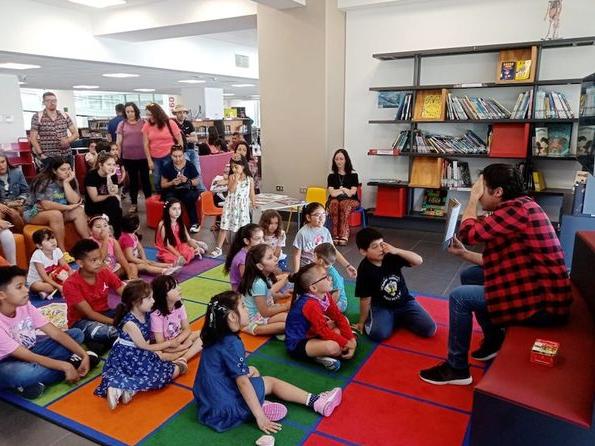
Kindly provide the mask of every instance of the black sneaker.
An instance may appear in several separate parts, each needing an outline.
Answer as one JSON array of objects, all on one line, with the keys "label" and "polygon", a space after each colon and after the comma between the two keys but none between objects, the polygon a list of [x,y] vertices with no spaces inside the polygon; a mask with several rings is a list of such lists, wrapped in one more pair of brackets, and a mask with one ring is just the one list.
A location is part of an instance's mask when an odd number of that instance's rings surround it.
[{"label": "black sneaker", "polygon": [[16,389],[17,394],[18,394],[24,398],[29,399],[35,399],[41,396],[44,391],[46,387],[43,383],[37,383],[30,386],[24,387],[20,387]]},{"label": "black sneaker", "polygon": [[479,348],[471,353],[471,357],[476,360],[481,361],[487,361],[493,358],[497,355],[502,344],[501,342],[496,344],[492,343],[488,343],[484,340],[481,344],[480,348]]},{"label": "black sneaker", "polygon": [[464,369],[453,369],[446,361],[438,365],[428,369],[420,371],[419,375],[422,380],[429,383],[437,385],[453,384],[454,385],[468,385],[472,383],[472,379],[468,367]]},{"label": "black sneaker", "polygon": [[[92,351],[87,351],[87,353],[89,357],[89,362],[90,370],[96,367],[98,364],[100,360],[98,355]],[[76,369],[78,369],[82,361],[82,358],[75,354],[72,354],[68,360],[73,366]]]}]

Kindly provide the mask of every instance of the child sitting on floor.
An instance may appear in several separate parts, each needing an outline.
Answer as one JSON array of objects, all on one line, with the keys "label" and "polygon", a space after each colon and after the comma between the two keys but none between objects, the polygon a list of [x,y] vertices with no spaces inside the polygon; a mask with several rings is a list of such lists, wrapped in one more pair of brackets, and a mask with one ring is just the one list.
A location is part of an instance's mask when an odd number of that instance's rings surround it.
[{"label": "child sitting on floor", "polygon": [[264,235],[264,243],[269,244],[274,250],[274,254],[278,261],[278,266],[281,271],[288,271],[287,256],[282,250],[286,245],[286,234],[282,227],[282,218],[278,211],[274,210],[265,210],[262,214],[259,224],[262,227]]},{"label": "child sitting on floor", "polygon": [[117,177],[119,187],[123,187],[125,183],[127,174],[124,166],[120,157],[120,149],[118,145],[114,141],[110,145],[110,152],[114,159],[116,164],[114,173]]},{"label": "child sitting on floor", "polygon": [[172,198],[166,202],[163,212],[163,218],[158,225],[155,234],[155,242],[158,250],[157,259],[162,262],[175,264],[181,266],[188,264],[197,256],[201,259],[206,250],[207,246],[204,242],[192,239],[183,221],[181,203],[178,199]]},{"label": "child sitting on floor", "polygon": [[[28,399],[38,398],[43,392],[46,385],[61,381],[76,382],[100,361],[94,353],[88,353],[79,345],[83,340],[83,334],[80,329],[73,328],[63,332],[46,319],[29,301],[25,280],[26,272],[15,266],[0,267],[0,389],[9,389]],[[42,340],[37,339],[36,330],[40,330],[48,337]]]},{"label": "child sitting on floor", "polygon": [[123,253],[119,244],[113,236],[109,224],[109,217],[104,214],[93,216],[89,219],[90,239],[95,241],[100,247],[101,258],[106,267],[121,278],[126,279],[133,279],[138,278],[138,270],[135,263],[129,263]]},{"label": "child sitting on floor", "polygon": [[164,361],[162,356],[165,350],[179,346],[179,340],[170,340],[154,344],[150,344],[150,323],[149,314],[154,303],[150,284],[138,279],[129,282],[124,289],[122,295],[122,302],[117,306],[113,324],[118,328],[119,336],[110,352],[102,373],[102,381],[95,391],[96,395],[106,397],[110,409],[114,410],[120,401],[124,404],[128,404],[137,392],[162,388],[178,376],[186,372],[187,367],[184,361],[179,360],[172,362]]},{"label": "child sitting on floor", "polygon": [[257,369],[246,363],[246,352],[238,333],[243,325],[248,324],[248,315],[241,296],[233,291],[227,291],[214,296],[209,303],[201,336],[204,346],[198,371],[194,382],[193,391],[198,407],[198,420],[218,432],[222,432],[254,419],[261,430],[267,434],[277,432],[282,428],[277,422],[286,415],[287,410],[282,404],[265,401],[265,396],[271,394],[286,401],[305,405],[324,416],[330,416],[334,409],[340,404],[342,396],[342,388],[335,388],[327,392],[312,394],[274,377],[261,377]]},{"label": "child sitting on floor", "polygon": [[119,243],[124,255],[129,263],[135,265],[140,272],[145,272],[151,274],[164,274],[169,275],[174,274],[182,267],[176,266],[172,263],[165,263],[148,260],[145,251],[136,234],[140,226],[140,221],[137,214],[128,214],[122,218],[122,233],[119,239]]},{"label": "child sitting on floor", "polygon": [[254,335],[282,335],[285,330],[285,321],[289,307],[289,303],[275,303],[275,297],[285,297],[281,294],[281,290],[287,283],[287,273],[275,278],[274,274],[277,268],[277,259],[274,255],[273,248],[265,244],[260,244],[249,249],[246,258],[245,270],[240,283],[238,290],[244,297],[244,302],[248,312],[249,322],[242,330]]},{"label": "child sitting on floor", "polygon": [[332,283],[332,295],[340,311],[344,313],[347,308],[347,298],[343,278],[333,265],[336,260],[336,249],[332,243],[322,243],[314,248],[315,262],[325,268],[326,268]]},{"label": "child sitting on floor", "polygon": [[162,353],[162,359],[173,360],[179,359],[186,363],[202,350],[202,341],[200,337],[200,330],[192,331],[188,319],[184,305],[182,301],[181,291],[174,277],[167,275],[162,275],[152,280],[153,297],[155,302],[150,318],[151,322],[151,332],[156,343],[161,343],[170,340],[176,340],[180,345],[165,349]]},{"label": "child sitting on floor", "polygon": [[331,289],[330,277],[325,267],[313,263],[301,268],[291,279],[295,282],[294,296],[286,322],[286,338],[285,343],[289,354],[295,358],[305,360],[313,359],[329,370],[334,371],[338,370],[342,364],[338,358],[351,359],[355,353],[356,345],[356,339],[347,320],[340,311],[330,293]]},{"label": "child sitting on floor", "polygon": [[263,243],[263,233],[262,229],[259,225],[250,223],[240,228],[233,240],[226,258],[223,270],[225,274],[229,274],[231,286],[232,290],[237,291],[242,277],[244,273],[246,256],[249,249],[254,246]]},{"label": "child sitting on floor", "polygon": [[120,295],[124,287],[124,283],[104,265],[101,256],[99,245],[91,239],[84,239],[77,242],[73,248],[72,253],[78,265],[79,269],[66,280],[63,286],[63,294],[67,304],[67,321],[70,328],[77,328],[83,331],[85,344],[96,353],[101,354],[108,350],[119,335],[113,324],[113,312],[108,305],[108,293],[110,289]]},{"label": "child sitting on floor", "polygon": [[356,297],[360,297],[360,315],[358,323],[353,327],[361,333],[365,332],[372,340],[380,342],[391,336],[395,329],[399,327],[407,328],[419,336],[430,337],[436,333],[436,325],[432,318],[409,292],[401,271],[402,267],[411,267],[421,265],[423,261],[422,257],[413,252],[397,248],[385,242],[381,233],[372,228],[364,228],[356,234],[356,244],[361,254],[366,257],[359,264],[355,293]]},{"label": "child sitting on floor", "polygon": [[57,246],[57,242],[54,233],[49,229],[45,228],[35,231],[31,237],[37,248],[33,253],[29,265],[29,270],[27,276],[27,285],[31,291],[37,293],[44,299],[51,299],[57,290],[62,295],[62,287],[65,280],[72,274],[72,270],[64,259],[63,253]]}]

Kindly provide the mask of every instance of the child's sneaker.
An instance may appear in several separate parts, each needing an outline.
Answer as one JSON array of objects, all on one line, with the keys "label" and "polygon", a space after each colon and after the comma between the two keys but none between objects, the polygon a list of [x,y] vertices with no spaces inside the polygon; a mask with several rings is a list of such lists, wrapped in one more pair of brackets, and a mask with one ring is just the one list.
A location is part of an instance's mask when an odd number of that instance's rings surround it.
[{"label": "child's sneaker", "polygon": [[200,226],[198,224],[194,224],[190,227],[189,232],[192,233],[199,233],[200,231]]},{"label": "child's sneaker", "polygon": [[209,255],[209,257],[213,258],[217,258],[221,256],[222,256],[223,253],[221,248],[220,247],[216,247]]},{"label": "child's sneaker", "polygon": [[286,338],[285,334],[279,334],[275,335],[275,338],[280,341],[283,342],[287,339]]},{"label": "child's sneaker", "polygon": [[263,411],[266,417],[271,421],[276,422],[283,419],[287,414],[288,410],[283,404],[274,402],[267,401],[265,400],[262,406]]},{"label": "child's sneaker", "polygon": [[165,275],[172,275],[172,276],[178,273],[182,268],[182,266],[173,266],[175,267],[171,267],[164,270],[162,274]]},{"label": "child's sneaker", "polygon": [[108,406],[112,411],[116,408],[123,393],[123,391],[122,390],[117,388],[109,387],[107,390],[107,394]]},{"label": "child's sneaker", "polygon": [[318,413],[326,417],[330,416],[336,407],[341,403],[342,397],[342,389],[338,387],[329,391],[320,393],[317,400],[314,403],[314,410]]},{"label": "child's sneaker", "polygon": [[[89,358],[89,364],[90,370],[96,367],[100,361],[99,357],[95,352],[91,351],[87,351],[86,353],[88,354]],[[68,360],[68,362],[72,364],[75,369],[79,368],[82,361],[82,357],[81,359],[77,354],[72,354]]]},{"label": "child's sneaker", "polygon": [[63,254],[63,258],[66,263],[71,263],[75,261],[75,258],[68,252],[64,252]]},{"label": "child's sneaker", "polygon": [[323,365],[327,370],[332,371],[337,371],[341,368],[341,363],[338,359],[330,357],[317,357],[316,356],[315,361]]},{"label": "child's sneaker", "polygon": [[135,391],[125,390],[124,390],[122,394],[121,401],[123,404],[127,404],[130,403],[130,402],[136,393]]},{"label": "child's sneaker", "polygon": [[29,386],[23,387],[19,387],[15,390],[19,395],[26,399],[35,399],[41,396],[44,391],[46,386],[42,383],[37,383]]}]

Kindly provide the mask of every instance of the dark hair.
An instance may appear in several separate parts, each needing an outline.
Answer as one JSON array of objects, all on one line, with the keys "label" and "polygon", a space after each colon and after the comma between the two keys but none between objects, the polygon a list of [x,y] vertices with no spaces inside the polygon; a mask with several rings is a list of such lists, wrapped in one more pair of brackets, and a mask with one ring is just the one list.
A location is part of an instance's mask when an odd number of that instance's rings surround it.
[{"label": "dark hair", "polygon": [[250,240],[255,232],[258,230],[262,230],[260,226],[254,223],[250,223],[240,228],[233,239],[226,258],[223,270],[227,274],[229,274],[231,266],[233,259],[238,252],[243,248],[247,246],[244,241],[244,239]]},{"label": "dark hair", "polygon": [[77,260],[83,260],[87,256],[89,252],[96,250],[100,248],[98,243],[91,239],[82,239],[77,241],[71,251],[72,256]]},{"label": "dark hair", "polygon": [[0,150],[0,158],[5,158],[7,165],[7,169],[9,170],[14,168],[16,167],[12,165],[10,159],[7,155],[6,152]]},{"label": "dark hair", "polygon": [[55,93],[48,91],[46,92],[44,92],[42,96],[42,100],[45,101],[46,97],[52,96],[56,97]]},{"label": "dark hair", "polygon": [[246,258],[244,273],[241,279],[238,289],[239,292],[244,295],[251,295],[251,289],[255,280],[259,278],[265,281],[267,288],[270,288],[269,282],[274,282],[274,274],[272,273],[268,276],[258,267],[258,263],[260,263],[264,257],[267,251],[272,249],[269,245],[262,243],[249,249]]},{"label": "dark hair", "polygon": [[317,256],[325,261],[329,265],[334,264],[336,260],[336,256],[337,252],[335,246],[331,243],[325,242],[327,243],[322,243],[318,245],[314,248],[314,252]]},{"label": "dark hair", "polygon": [[518,169],[512,165],[496,163],[488,166],[482,172],[487,188],[493,190],[499,187],[503,189],[502,200],[505,201],[516,198],[527,194],[523,178]]},{"label": "dark hair", "polygon": [[247,148],[246,158],[248,161],[252,159],[252,151],[251,147],[246,141],[242,140],[239,140],[235,145],[233,149],[234,153],[237,152],[238,147],[243,145]]},{"label": "dark hair", "polygon": [[221,139],[217,136],[211,136],[211,134],[208,138],[208,143],[209,145],[213,145],[217,147],[221,147]]},{"label": "dark hair", "polygon": [[233,132],[232,135],[233,136],[240,136],[240,133],[236,131],[237,132]]},{"label": "dark hair", "polygon": [[103,140],[96,142],[96,146],[95,149],[97,153],[97,154],[104,153],[109,153],[111,148],[111,143],[108,142],[104,140]]},{"label": "dark hair", "polygon": [[278,218],[278,227],[273,235],[278,238],[283,231],[282,226],[282,218],[278,211],[273,209],[270,209],[263,212],[260,219],[259,224],[265,233],[266,226],[267,228],[271,223],[274,218]]},{"label": "dark hair", "polygon": [[137,121],[140,120],[140,111],[137,105],[133,102],[128,102],[124,104],[124,112],[127,107],[132,107],[134,111],[135,115],[135,118]]},{"label": "dark hair", "polygon": [[377,230],[371,227],[367,227],[360,230],[356,235],[356,245],[358,249],[367,250],[373,241],[378,240],[383,238],[382,234]]},{"label": "dark hair", "polygon": [[184,147],[178,144],[173,144],[170,150],[170,153],[173,153],[175,151],[180,151],[184,152]]},{"label": "dark hair", "polygon": [[39,245],[44,241],[53,238],[55,238],[55,235],[51,229],[47,228],[43,228],[36,231],[32,234],[32,239],[34,243],[34,244]]},{"label": "dark hair", "polygon": [[252,173],[251,173],[247,159],[243,156],[241,156],[239,160],[237,160],[233,158],[230,159],[230,171],[231,173],[232,164],[236,164],[242,166],[243,168],[243,173],[248,177],[252,177]]},{"label": "dark hair", "polygon": [[203,347],[208,347],[217,343],[227,335],[233,333],[229,326],[227,319],[230,312],[235,312],[239,315],[237,308],[241,300],[241,295],[233,291],[225,291],[212,297],[207,307],[207,311],[205,315],[205,323],[201,331],[200,337],[203,342]]},{"label": "dark hair", "polygon": [[[153,310],[158,310],[162,316],[166,316],[170,314],[170,312],[167,301],[167,295],[170,290],[175,289],[178,284],[175,278],[170,275],[160,275],[154,279],[151,283],[154,301]],[[183,306],[183,302],[179,301],[174,306],[174,308],[179,308]]]},{"label": "dark hair", "polygon": [[323,204],[316,202],[311,202],[304,206],[302,210],[302,216],[301,221],[302,219],[301,225],[303,226],[308,223],[308,221],[307,216],[309,216],[315,212],[318,208],[322,208],[324,210],[325,208]]},{"label": "dark hair", "polygon": [[127,214],[122,217],[121,226],[122,232],[129,233],[134,233],[138,229],[140,224],[140,220],[137,214]]},{"label": "dark hair", "polygon": [[135,303],[150,296],[152,291],[150,284],[140,279],[133,279],[127,283],[122,292],[121,301],[116,308],[113,320],[113,326],[118,328],[124,316],[131,311]]},{"label": "dark hair", "polygon": [[[179,203],[181,207],[181,201],[175,198],[170,198],[165,204],[163,211],[162,221],[165,232],[165,241],[172,246],[175,246],[176,243],[174,234],[172,229],[171,222],[171,218],[169,214],[169,211],[173,204]],[[188,240],[186,231],[186,227],[183,221],[182,215],[181,213],[177,220],[178,228],[178,235],[181,242],[187,242]],[[155,235],[157,238],[158,231],[156,231]]]},{"label": "dark hair", "polygon": [[149,125],[157,125],[158,129],[162,129],[168,124],[169,118],[165,112],[159,104],[154,103],[150,103],[145,107],[151,114],[154,124],[149,121]]},{"label": "dark hair", "polygon": [[213,138],[219,140],[220,137],[217,128],[214,126],[210,126],[207,128],[209,144],[211,144],[211,138]]},{"label": "dark hair", "polygon": [[332,166],[331,166],[333,173],[338,174],[338,168],[335,161],[335,158],[338,153],[342,153],[344,155],[345,159],[345,166],[344,168],[347,175],[351,174],[353,171],[352,163],[347,151],[345,149],[341,148],[341,149],[336,150],[332,158]]},{"label": "dark hair", "polygon": [[120,103],[116,105],[115,108],[116,113],[123,113],[125,109],[125,105]]},{"label": "dark hair", "polygon": [[324,269],[325,268],[316,263],[311,263],[300,268],[298,272],[294,274],[290,274],[288,278],[289,282],[294,283],[294,286],[291,304],[292,304],[296,301],[298,297],[309,292],[309,288],[313,281],[315,269],[318,268]]},{"label": "dark hair", "polygon": [[112,154],[108,151],[103,151],[99,152],[98,150],[98,153],[96,163],[96,168],[98,169],[100,164],[104,164],[107,160],[111,158],[115,160],[115,158],[113,154]]},{"label": "dark hair", "polygon": [[[57,169],[66,164],[70,165],[66,159],[59,157],[57,158],[52,158],[51,163],[38,174],[32,181],[30,185],[30,189],[33,194],[35,194],[47,188],[50,183],[58,181],[56,174]],[[75,178],[70,183],[74,190],[79,190]]]},{"label": "dark hair", "polygon": [[28,272],[24,270],[15,265],[9,266],[0,266],[0,289],[4,290],[11,281],[16,277],[26,277]]}]

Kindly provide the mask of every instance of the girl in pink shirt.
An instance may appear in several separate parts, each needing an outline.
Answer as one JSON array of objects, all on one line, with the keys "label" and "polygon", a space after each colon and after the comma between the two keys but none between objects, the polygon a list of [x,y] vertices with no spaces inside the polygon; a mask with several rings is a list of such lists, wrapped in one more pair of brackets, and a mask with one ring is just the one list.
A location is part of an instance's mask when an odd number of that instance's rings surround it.
[{"label": "girl in pink shirt", "polygon": [[94,216],[89,219],[89,226],[91,234],[90,239],[94,240],[100,247],[101,256],[107,268],[121,278],[135,279],[138,278],[138,269],[136,265],[129,263],[124,255],[120,246],[111,233],[109,225],[109,219],[106,214]]}]

